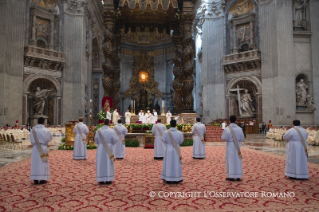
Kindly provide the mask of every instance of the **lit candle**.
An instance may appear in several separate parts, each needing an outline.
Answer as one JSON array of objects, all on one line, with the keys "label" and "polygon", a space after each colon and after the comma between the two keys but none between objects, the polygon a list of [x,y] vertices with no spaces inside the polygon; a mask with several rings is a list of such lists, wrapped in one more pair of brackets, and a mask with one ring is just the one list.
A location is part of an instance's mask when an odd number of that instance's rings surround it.
[{"label": "lit candle", "polygon": [[165,102],[166,101],[162,100],[162,108],[165,107]]},{"label": "lit candle", "polygon": [[92,99],[90,99],[90,103],[92,103]]},{"label": "lit candle", "polygon": [[89,116],[92,117],[92,115]]},{"label": "lit candle", "polygon": [[135,108],[135,100],[133,100],[133,104],[134,106],[133,107]]},{"label": "lit candle", "polygon": [[92,111],[92,109],[90,109],[90,114]]}]

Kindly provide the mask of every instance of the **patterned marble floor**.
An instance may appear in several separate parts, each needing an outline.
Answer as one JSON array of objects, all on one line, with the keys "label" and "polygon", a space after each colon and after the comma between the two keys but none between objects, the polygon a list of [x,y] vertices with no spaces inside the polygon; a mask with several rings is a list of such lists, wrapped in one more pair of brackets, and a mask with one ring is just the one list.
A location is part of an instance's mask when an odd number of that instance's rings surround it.
[{"label": "patterned marble floor", "polygon": [[[264,135],[260,134],[253,134],[248,136],[242,144],[243,148],[248,148],[261,151],[275,154],[280,155],[285,155],[285,142],[280,142],[269,139],[267,139]],[[29,140],[23,140],[22,148],[12,150],[12,149],[3,148],[3,146],[0,147],[0,167],[4,166],[8,164],[20,161],[25,158],[30,157],[32,149]],[[308,146],[309,151],[309,155],[308,162],[319,164],[319,146]],[[53,137],[53,140],[49,144],[49,149],[52,150],[57,149],[61,142],[62,137]],[[226,144],[223,142],[211,142],[205,144],[208,146],[223,146]]]}]

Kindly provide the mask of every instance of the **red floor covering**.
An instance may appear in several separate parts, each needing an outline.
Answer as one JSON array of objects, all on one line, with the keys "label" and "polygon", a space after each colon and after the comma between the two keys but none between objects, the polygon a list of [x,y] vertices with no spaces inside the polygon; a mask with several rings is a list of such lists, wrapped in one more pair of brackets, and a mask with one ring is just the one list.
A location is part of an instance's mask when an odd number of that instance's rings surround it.
[{"label": "red floor covering", "polygon": [[[284,157],[258,151],[243,148],[243,165],[244,175],[241,182],[233,182],[225,181],[225,165],[224,161],[225,147],[206,146],[207,158],[204,160],[192,160],[192,147],[182,147],[184,181],[177,185],[167,185],[160,178],[162,161],[153,160],[153,149],[127,148],[125,160],[115,162],[115,181],[110,185],[98,185],[95,176],[95,150],[88,150],[89,159],[85,161],[72,161],[72,151],[61,151],[57,150],[50,152],[50,164],[51,178],[48,184],[42,185],[35,185],[29,180],[30,164],[30,158],[4,167],[0,168],[0,211],[195,211],[319,211],[319,165],[309,163],[310,180],[304,181],[294,181],[284,177]],[[213,192],[240,192],[257,192],[258,197],[215,197]],[[285,192],[291,197],[275,197],[268,193]],[[171,197],[161,197],[171,194],[168,192],[183,192],[179,194],[193,195],[193,197],[182,197],[177,193],[172,193]],[[155,192],[155,198],[149,195],[151,191]]]}]

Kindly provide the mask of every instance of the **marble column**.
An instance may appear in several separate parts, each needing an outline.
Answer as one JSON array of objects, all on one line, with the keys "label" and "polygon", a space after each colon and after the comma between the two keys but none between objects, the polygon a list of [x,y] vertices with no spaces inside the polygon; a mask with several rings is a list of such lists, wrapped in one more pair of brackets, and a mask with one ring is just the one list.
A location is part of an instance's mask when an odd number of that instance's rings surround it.
[{"label": "marble column", "polygon": [[54,20],[50,20],[50,43],[49,48],[53,50],[54,50]]}]

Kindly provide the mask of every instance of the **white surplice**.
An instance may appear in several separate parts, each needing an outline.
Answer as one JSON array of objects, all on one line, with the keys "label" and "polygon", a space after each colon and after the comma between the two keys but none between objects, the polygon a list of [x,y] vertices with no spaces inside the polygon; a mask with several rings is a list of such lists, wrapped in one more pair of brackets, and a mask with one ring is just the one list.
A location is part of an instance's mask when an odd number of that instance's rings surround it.
[{"label": "white surplice", "polygon": [[[193,139],[193,157],[198,158],[205,158],[206,156],[205,147],[205,143],[202,142],[200,138],[200,137],[204,138],[204,134],[206,133],[206,129],[205,125],[199,122],[198,122],[192,127]],[[200,135],[197,135],[196,130],[195,132],[194,126],[196,126],[196,128]]]},{"label": "white surplice", "polygon": [[[33,133],[30,133],[30,140],[32,145],[33,145],[32,149],[31,162],[31,168],[30,179],[33,180],[47,180],[50,178],[49,161],[45,162],[42,161],[36,145],[34,140]],[[45,154],[47,154],[48,150],[47,145],[52,139],[52,134],[48,129],[44,127],[44,125],[39,124],[34,127],[34,128],[42,148]],[[50,161],[50,156],[49,159]]]},{"label": "white surplice", "polygon": [[126,124],[130,124],[131,114],[130,112],[126,112],[125,115],[125,122]]},{"label": "white surplice", "polygon": [[117,124],[118,122],[118,112],[114,111],[113,113],[113,117],[112,122],[113,124]]},{"label": "white surplice", "polygon": [[143,122],[144,120],[143,121],[144,117],[144,113],[139,112],[141,113],[138,114],[139,118],[139,121]]},{"label": "white surplice", "polygon": [[[82,138],[75,124],[73,131],[76,135],[75,137],[73,155],[73,159],[78,160],[87,159],[87,152],[86,143],[83,143]],[[88,127],[82,122],[80,122],[76,125],[78,125],[84,137],[86,138],[86,137],[89,132]]]},{"label": "white surplice", "polygon": [[[100,138],[98,133],[96,131],[95,138],[95,143],[98,144],[97,150],[96,153],[96,180],[99,182],[109,181],[113,181],[114,179],[114,165],[109,156]],[[117,141],[117,137],[116,133],[112,129],[105,125],[101,128],[101,133],[105,140],[109,148],[113,151],[113,146],[116,142]]]},{"label": "white surplice", "polygon": [[171,113],[167,113],[166,116],[167,125],[168,124],[170,124],[172,114]]},{"label": "white surplice", "polygon": [[[117,134],[118,133],[114,132],[116,133],[117,141],[113,148],[113,151],[115,158],[123,158],[125,155],[125,143],[123,144],[121,139],[120,138]],[[113,129],[115,129],[116,128],[119,133],[124,140],[125,140],[125,136],[128,132],[127,128],[121,124],[117,124]]]},{"label": "white surplice", "polygon": [[106,119],[109,119],[107,120],[112,121],[111,116],[111,114],[108,110],[107,112]]},{"label": "white surplice", "polygon": [[[292,128],[287,131],[283,137],[285,141],[286,139],[288,142],[286,146],[286,151],[285,155],[286,159],[285,164],[285,175],[289,177],[297,178],[302,179],[308,179],[309,177],[307,158],[304,147],[303,146],[301,142],[302,142],[298,133],[295,129]],[[297,127],[300,131],[305,141],[307,138],[307,133],[302,127],[298,126]]]},{"label": "white surplice", "polygon": [[153,117],[154,115],[153,120],[155,124],[158,119],[158,115],[157,112],[153,112]]},{"label": "white surplice", "polygon": [[176,123],[179,124],[179,116],[177,116],[173,119],[176,120]]},{"label": "white surplice", "polygon": [[[183,180],[182,171],[182,166],[181,161],[178,154],[175,149],[168,134],[168,131],[165,131],[163,136],[166,146],[163,163],[161,178],[162,179],[166,181],[179,181]],[[180,144],[184,141],[184,137],[182,132],[179,131],[175,128],[171,128],[168,130],[170,130],[178,148],[180,149]]]},{"label": "white surplice", "polygon": [[[239,158],[237,150],[235,146],[231,132],[229,128],[227,126],[223,132],[221,137],[223,141],[227,142],[226,149],[225,161],[226,163],[226,175],[230,178],[241,178],[243,173],[242,168],[242,160]],[[244,141],[244,135],[242,129],[232,122],[230,125],[233,129],[235,133],[238,143],[239,147],[241,147],[240,142]]]},{"label": "white surplice", "polygon": [[160,123],[157,124],[152,126],[152,132],[155,136],[154,147],[154,157],[164,157],[165,149],[165,144],[163,138],[158,130],[156,126],[157,125],[158,127],[161,131],[163,135],[166,130],[166,126],[164,124]]}]

